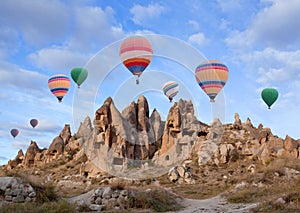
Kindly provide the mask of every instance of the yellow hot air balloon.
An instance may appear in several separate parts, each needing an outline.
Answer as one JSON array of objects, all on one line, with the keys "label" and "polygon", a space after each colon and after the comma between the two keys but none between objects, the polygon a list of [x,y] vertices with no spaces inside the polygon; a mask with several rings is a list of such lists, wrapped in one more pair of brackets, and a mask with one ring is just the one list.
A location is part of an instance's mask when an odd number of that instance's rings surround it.
[{"label": "yellow hot air balloon", "polygon": [[225,85],[228,79],[229,70],[228,70],[227,66],[220,61],[218,60],[208,60],[203,62],[196,68],[195,72],[195,76],[197,81],[199,85],[202,89],[209,97],[211,102],[212,102],[216,101],[214,100],[217,95],[222,89]]},{"label": "yellow hot air balloon", "polygon": [[68,91],[70,87],[70,80],[66,75],[62,74],[58,74],[51,76],[48,81],[48,86],[53,95],[57,97],[58,101],[61,102],[63,98]]}]

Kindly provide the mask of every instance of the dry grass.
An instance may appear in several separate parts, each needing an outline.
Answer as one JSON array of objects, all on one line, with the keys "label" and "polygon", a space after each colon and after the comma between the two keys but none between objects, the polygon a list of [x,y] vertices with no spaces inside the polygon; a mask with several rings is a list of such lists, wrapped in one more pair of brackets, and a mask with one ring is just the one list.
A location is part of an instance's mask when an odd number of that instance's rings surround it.
[{"label": "dry grass", "polygon": [[132,209],[152,209],[156,212],[158,212],[173,211],[182,209],[183,207],[178,204],[175,199],[175,196],[171,194],[165,190],[159,189],[154,189],[156,190],[144,191],[140,191],[132,193],[129,197],[129,208]]},{"label": "dry grass", "polygon": [[[250,186],[238,190],[233,193],[228,193],[227,198],[229,202],[238,203],[259,203],[259,206],[252,211],[255,212],[300,212],[300,181],[299,177],[289,178],[285,175],[284,169],[285,167],[300,170],[300,160],[292,159],[294,160],[286,159],[277,159],[269,163],[267,167],[258,168],[255,174],[247,175],[242,176],[235,181],[241,182],[243,181],[248,183]],[[261,183],[262,187],[255,186],[254,187],[253,183]],[[277,201],[280,198],[285,202],[283,203]]]},{"label": "dry grass", "polygon": [[76,213],[77,211],[69,204],[65,201],[59,200],[61,201],[55,202],[48,202],[41,204],[31,203],[31,202],[19,204],[14,204],[6,206],[4,206],[0,209],[0,213],[48,213]]}]

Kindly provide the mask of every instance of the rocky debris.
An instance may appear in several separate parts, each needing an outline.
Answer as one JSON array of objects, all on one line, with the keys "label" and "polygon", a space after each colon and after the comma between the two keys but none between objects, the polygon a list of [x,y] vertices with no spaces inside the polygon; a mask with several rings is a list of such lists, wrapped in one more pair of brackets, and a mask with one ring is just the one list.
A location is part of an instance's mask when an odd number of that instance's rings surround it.
[{"label": "rocky debris", "polygon": [[84,194],[71,198],[67,199],[68,202],[75,205],[77,209],[79,209],[83,206],[88,207],[90,211],[101,211],[103,208],[108,209],[112,209],[125,210],[127,207],[126,203],[127,204],[129,196],[131,192],[129,190],[110,187],[101,187],[90,191]]},{"label": "rocky debris", "polygon": [[174,183],[183,184],[181,183],[194,184],[195,182],[195,181],[192,176],[191,171],[190,173],[189,168],[184,165],[180,165],[182,166],[176,166],[170,169],[168,173],[169,180]]},{"label": "rocky debris", "polygon": [[[24,182],[21,178],[11,177],[0,177],[0,195],[2,195],[4,199],[7,204],[12,203],[19,203],[35,201],[36,197],[36,193],[32,186],[28,183]],[[1,196],[0,196],[0,197],[1,200]]]}]

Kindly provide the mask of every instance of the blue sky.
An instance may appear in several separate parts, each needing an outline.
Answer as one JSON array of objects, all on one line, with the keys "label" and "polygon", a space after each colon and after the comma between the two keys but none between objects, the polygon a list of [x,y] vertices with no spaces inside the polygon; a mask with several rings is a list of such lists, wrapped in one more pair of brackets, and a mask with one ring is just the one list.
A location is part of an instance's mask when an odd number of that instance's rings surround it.
[{"label": "blue sky", "polygon": [[[189,0],[175,1],[171,0],[157,1],[107,1],[79,0],[71,1],[1,0],[0,6],[0,164],[6,163],[8,159],[13,159],[20,147],[25,151],[31,140],[35,140],[40,147],[48,147],[54,137],[59,134],[65,123],[70,123],[73,134],[77,129],[80,121],[88,114],[92,116],[97,108],[102,105],[107,96],[112,96],[119,111],[142,94],[146,96],[151,109],[155,108],[165,117],[171,105],[160,90],[163,81],[174,80],[179,82],[181,90],[175,98],[191,99],[194,103],[196,114],[199,120],[209,123],[218,115],[225,124],[233,122],[234,113],[239,113],[243,122],[249,116],[256,127],[260,122],[266,127],[270,127],[274,134],[284,138],[287,134],[295,138],[300,138],[300,132],[297,125],[300,117],[300,43],[300,1],[296,0]],[[118,50],[121,40],[133,34],[142,34],[150,40],[154,48],[154,56],[152,62],[142,76],[140,85],[136,85],[133,77],[119,61]],[[229,79],[222,92],[218,95],[216,104],[212,105],[203,91],[198,86],[193,76],[193,68],[199,57],[199,65],[203,59],[218,59],[225,63],[230,70]],[[68,75],[73,67],[89,67],[89,77],[79,90],[72,81],[70,90],[64,98],[62,103],[58,103],[55,97],[48,91],[47,80],[52,74],[63,73]],[[260,92],[265,87],[276,87],[281,95],[270,111],[260,98]],[[36,118],[41,122],[34,130],[29,124],[30,118]],[[21,131],[15,139],[10,135],[11,128],[17,128]]]}]

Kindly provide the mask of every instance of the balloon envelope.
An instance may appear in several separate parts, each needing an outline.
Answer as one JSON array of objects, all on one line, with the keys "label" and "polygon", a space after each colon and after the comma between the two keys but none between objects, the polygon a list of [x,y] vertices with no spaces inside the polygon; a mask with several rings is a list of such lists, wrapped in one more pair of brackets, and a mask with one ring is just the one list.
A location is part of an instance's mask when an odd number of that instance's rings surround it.
[{"label": "balloon envelope", "polygon": [[48,86],[53,95],[57,97],[58,101],[61,102],[63,98],[68,91],[70,87],[70,80],[66,75],[62,74],[58,74],[51,76],[48,81]]},{"label": "balloon envelope", "polygon": [[214,102],[214,100],[217,95],[225,85],[228,79],[229,70],[228,70],[227,66],[220,61],[218,60],[208,60],[203,62],[197,67],[195,71],[195,75],[197,82],[202,89],[209,97],[211,102]]},{"label": "balloon envelope", "polygon": [[262,90],[261,95],[261,96],[263,100],[267,105],[269,109],[278,98],[279,95],[277,90],[273,88],[266,88]]},{"label": "balloon envelope", "polygon": [[17,129],[11,129],[11,134],[14,138],[19,134],[19,130]]},{"label": "balloon envelope", "polygon": [[124,40],[121,44],[119,55],[122,62],[129,71],[134,75],[138,77],[140,77],[142,73],[147,67],[150,63],[152,59],[153,54],[153,50],[151,45],[149,41],[145,38],[143,37],[138,36],[134,37],[131,37]]},{"label": "balloon envelope", "polygon": [[38,124],[38,120],[36,119],[31,119],[30,122],[31,125],[34,129]]},{"label": "balloon envelope", "polygon": [[80,86],[86,79],[88,75],[88,71],[86,69],[82,68],[73,68],[71,71],[71,76],[73,80],[78,86],[79,88]]},{"label": "balloon envelope", "polygon": [[165,95],[169,98],[170,102],[172,102],[173,97],[174,97],[178,94],[179,90],[179,84],[174,81],[169,81],[164,84],[162,89]]}]

